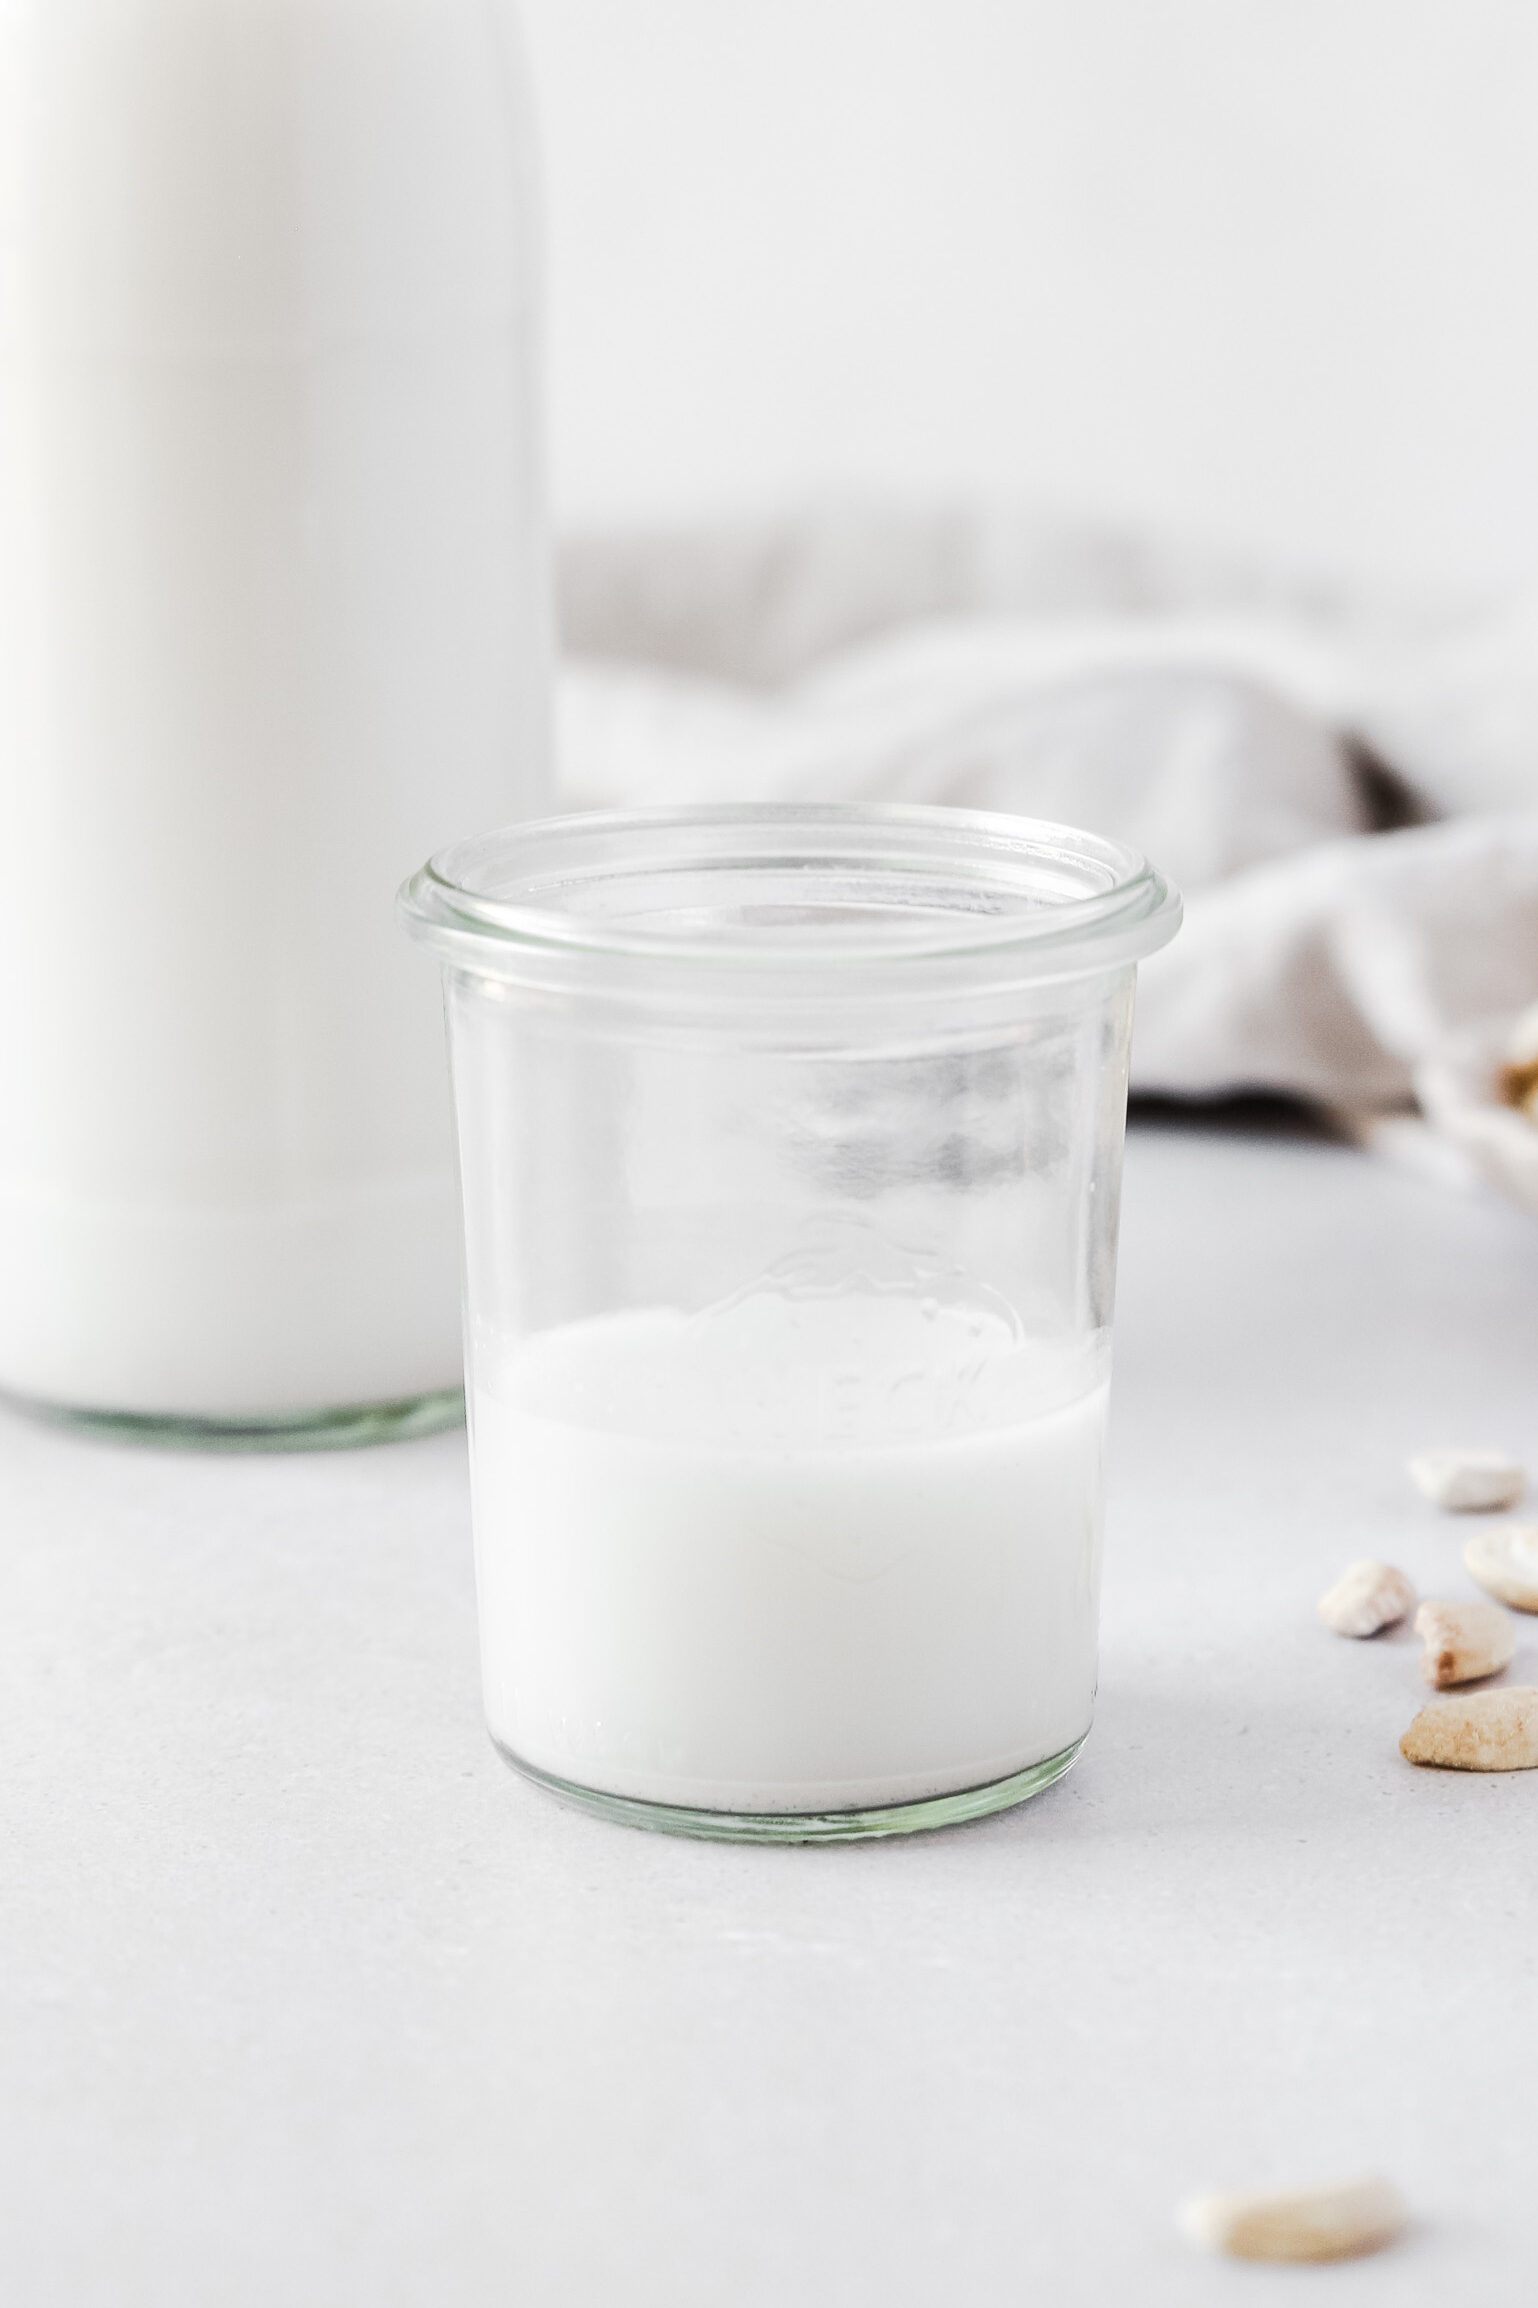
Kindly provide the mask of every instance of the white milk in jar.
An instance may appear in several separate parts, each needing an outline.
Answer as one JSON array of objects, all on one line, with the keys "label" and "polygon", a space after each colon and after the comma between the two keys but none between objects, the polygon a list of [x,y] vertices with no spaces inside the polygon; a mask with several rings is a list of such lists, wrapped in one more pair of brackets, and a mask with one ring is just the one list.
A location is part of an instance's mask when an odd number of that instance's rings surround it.
[{"label": "white milk in jar", "polygon": [[472,1403],[474,1509],[486,1708],[492,1735],[514,1760],[565,1783],[655,1803],[736,1814],[817,1813],[908,1803],[994,1783],[1073,1749],[1088,1730],[1094,1691],[1107,1386],[1104,1347],[1025,1341],[1005,1310],[877,1294],[795,1299],[761,1293],[698,1317],[658,1308],[565,1324],[500,1359],[481,1348]]},{"label": "white milk in jar", "polygon": [[0,1389],[86,1410],[253,1423],[435,1394],[460,1380],[455,1194],[438,999],[394,932],[390,898],[404,871],[456,831],[531,811],[546,776],[546,610],[534,458],[531,192],[514,29],[500,0],[0,0],[0,846]]}]

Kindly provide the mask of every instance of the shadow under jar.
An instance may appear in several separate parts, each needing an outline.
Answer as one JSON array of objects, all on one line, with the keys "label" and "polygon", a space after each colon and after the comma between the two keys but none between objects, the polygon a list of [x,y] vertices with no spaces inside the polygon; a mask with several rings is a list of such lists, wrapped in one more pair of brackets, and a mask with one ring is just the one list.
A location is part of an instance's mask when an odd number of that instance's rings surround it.
[{"label": "shadow under jar", "polygon": [[663,810],[544,821],[469,841],[438,856],[402,893],[406,922],[444,961],[463,1188],[468,1392],[483,1674],[489,1730],[508,1761],[562,1796],[612,1817],[689,1834],[811,1841],[937,1826],[1016,1803],[1068,1769],[1089,1730],[1094,1692],[1109,1343],[1135,965],[1176,931],[1179,899],[1130,849],[1063,826],[939,808],[782,807]]}]

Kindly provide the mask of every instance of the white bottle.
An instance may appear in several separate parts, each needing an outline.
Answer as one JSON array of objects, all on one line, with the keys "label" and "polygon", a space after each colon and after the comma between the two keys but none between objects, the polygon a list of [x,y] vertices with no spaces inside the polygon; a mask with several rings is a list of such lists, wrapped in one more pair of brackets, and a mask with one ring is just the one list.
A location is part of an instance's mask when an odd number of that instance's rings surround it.
[{"label": "white bottle", "polygon": [[547,770],[547,609],[535,453],[532,177],[516,32],[502,0],[0,0],[0,1179],[0,1390],[85,1411],[327,1432],[328,1413],[448,1394],[460,1384],[455,1198],[438,1004],[391,915],[398,881],[451,836],[539,809]]}]

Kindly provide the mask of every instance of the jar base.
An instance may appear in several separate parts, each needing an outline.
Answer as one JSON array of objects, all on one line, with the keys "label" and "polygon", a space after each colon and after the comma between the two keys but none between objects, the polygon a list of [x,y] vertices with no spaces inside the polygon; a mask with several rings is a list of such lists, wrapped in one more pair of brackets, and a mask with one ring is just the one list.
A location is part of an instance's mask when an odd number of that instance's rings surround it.
[{"label": "jar base", "polygon": [[993,1783],[899,1804],[813,1813],[740,1813],[683,1807],[605,1792],[571,1783],[530,1764],[493,1739],[495,1750],[512,1769],[566,1804],[619,1824],[700,1839],[766,1844],[825,1843],[869,1839],[927,1831],[985,1817],[1024,1802],[1048,1788],[1072,1767],[1085,1743],[1088,1733],[1059,1752]]},{"label": "jar base", "polygon": [[163,1448],[213,1452],[293,1452],[348,1449],[426,1436],[464,1424],[464,1394],[458,1387],[395,1401],[249,1419],[214,1419],[122,1412],[61,1405],[29,1398],[12,1398],[17,1407],[47,1422],[100,1438]]}]

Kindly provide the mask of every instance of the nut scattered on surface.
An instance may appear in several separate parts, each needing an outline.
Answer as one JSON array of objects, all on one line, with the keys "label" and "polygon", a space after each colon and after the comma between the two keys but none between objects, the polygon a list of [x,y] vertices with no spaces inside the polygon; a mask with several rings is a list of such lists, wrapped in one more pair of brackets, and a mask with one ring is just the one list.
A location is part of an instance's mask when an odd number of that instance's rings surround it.
[{"label": "nut scattered on surface", "polygon": [[1507,1453],[1488,1447],[1448,1447],[1420,1453],[1408,1460],[1408,1471],[1423,1495],[1435,1505],[1451,1512],[1494,1512],[1515,1505],[1525,1491],[1525,1473],[1520,1464]]},{"label": "nut scattered on surface", "polygon": [[1530,1119],[1538,1120],[1538,1061],[1530,1060],[1522,1062],[1509,1062],[1502,1067],[1497,1078],[1498,1093],[1502,1102],[1520,1111]]},{"label": "nut scattered on surface", "polygon": [[1417,1715],[1400,1742],[1402,1753],[1411,1763],[1474,1771],[1512,1771],[1538,1768],[1538,1687],[1512,1687],[1429,1702]]},{"label": "nut scattered on surface", "polygon": [[[1318,1602],[1318,1614],[1326,1626],[1338,1634],[1359,1638],[1368,1637],[1403,1620],[1415,1604],[1415,1592],[1409,1580],[1398,1569],[1378,1561],[1361,1561],[1353,1564]],[[1538,1577],[1538,1558],[1533,1569]]]},{"label": "nut scattered on surface", "polygon": [[1463,1545],[1464,1564],[1474,1581],[1511,1608],[1538,1614],[1538,1526],[1509,1524],[1475,1534]]},{"label": "nut scattered on surface", "polygon": [[1421,1664],[1424,1678],[1436,1688],[1443,1689],[1496,1673],[1510,1663],[1516,1648],[1514,1624],[1506,1612],[1496,1603],[1435,1601],[1422,1604],[1413,1624],[1426,1645]]},{"label": "nut scattered on surface", "polygon": [[1497,1077],[1497,1093],[1505,1103],[1520,1110],[1530,1119],[1538,1121],[1538,1004],[1534,1004],[1521,1014],[1513,1024],[1507,1043],[1505,1064]]},{"label": "nut scattered on surface", "polygon": [[1381,2249],[1400,2234],[1408,2219],[1407,2209],[1398,2191],[1385,2179],[1370,2177],[1308,2190],[1203,2195],[1188,2202],[1180,2211],[1180,2226],[1192,2240],[1237,2258],[1275,2262],[1325,2262],[1357,2257]]}]

